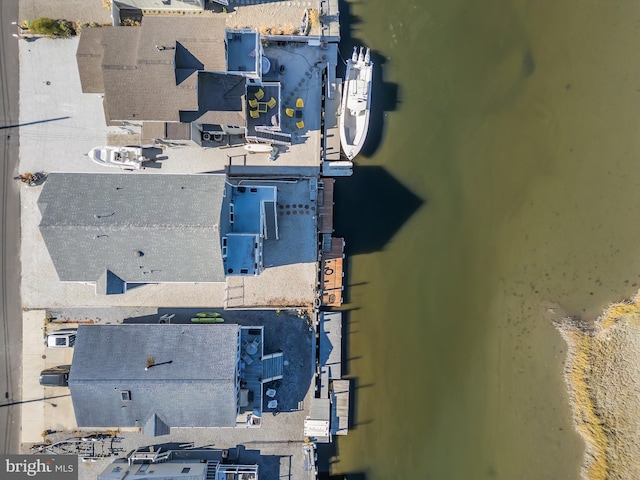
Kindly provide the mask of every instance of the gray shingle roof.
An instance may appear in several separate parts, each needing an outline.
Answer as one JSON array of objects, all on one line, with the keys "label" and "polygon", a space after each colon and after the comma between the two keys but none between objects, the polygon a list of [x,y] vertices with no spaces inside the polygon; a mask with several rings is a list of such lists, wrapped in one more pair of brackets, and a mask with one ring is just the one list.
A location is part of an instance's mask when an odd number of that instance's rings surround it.
[{"label": "gray shingle roof", "polygon": [[170,426],[166,425],[158,415],[154,413],[147,421],[142,428],[143,435],[152,436],[159,436],[166,435],[170,433]]},{"label": "gray shingle roof", "polygon": [[104,85],[102,73],[102,64],[104,47],[103,38],[104,37],[102,29],[98,28],[87,28],[82,32],[81,41],[79,42],[76,55],[82,90],[85,93],[104,93]]},{"label": "gray shingle roof", "polygon": [[48,178],[38,201],[42,216],[40,229],[61,281],[96,282],[104,278],[106,269],[127,283],[196,282],[221,282],[225,279],[221,253],[220,221],[225,185],[225,175],[158,175],[51,173]]},{"label": "gray shingle roof", "polygon": [[199,122],[213,124],[239,126],[246,126],[246,79],[238,75],[233,75],[210,73],[199,73],[198,104],[199,110],[197,114]]},{"label": "gray shingle roof", "polygon": [[81,35],[76,54],[82,89],[83,93],[105,93],[105,88],[103,68],[112,68],[122,71],[126,69],[131,70],[136,67],[136,55],[140,32],[140,28],[124,27],[103,27],[99,28],[85,28]]},{"label": "gray shingle roof", "polygon": [[80,36],[77,57],[83,91],[89,93],[105,93],[105,111],[108,121],[120,120],[153,121],[179,121],[179,111],[194,111],[198,109],[197,86],[197,70],[225,72],[226,68],[226,57],[224,41],[225,20],[221,18],[189,18],[148,16],[144,18],[141,27],[106,27],[88,30]]},{"label": "gray shingle roof", "polygon": [[172,140],[191,140],[191,125],[188,123],[181,123],[171,122],[166,124],[166,137],[155,137],[158,138],[166,138]]},{"label": "gray shingle roof", "polygon": [[106,268],[102,275],[97,279],[96,284],[96,293],[104,295],[121,294],[126,292],[126,282],[113,273]]},{"label": "gray shingle roof", "polygon": [[162,139],[166,138],[166,127],[167,123],[163,122],[143,122],[142,127],[142,137],[141,142],[142,144],[149,143],[155,143],[155,139]]},{"label": "gray shingle roof", "polygon": [[[69,382],[77,423],[81,427],[142,427],[155,415],[170,427],[198,427],[235,426],[236,406],[235,380],[239,332],[240,326],[229,324],[201,325],[143,325],[123,324],[119,325],[82,325],[78,330]],[[149,356],[155,358],[155,366],[145,370]],[[130,391],[130,400],[122,400],[121,391]]]}]

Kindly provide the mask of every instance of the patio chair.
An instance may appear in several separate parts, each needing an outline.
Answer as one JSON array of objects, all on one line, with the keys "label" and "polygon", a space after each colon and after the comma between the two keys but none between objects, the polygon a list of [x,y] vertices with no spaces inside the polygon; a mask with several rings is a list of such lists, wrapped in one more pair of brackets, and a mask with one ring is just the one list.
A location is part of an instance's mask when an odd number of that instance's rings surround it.
[{"label": "patio chair", "polygon": [[258,100],[256,99],[250,99],[248,102],[249,106],[254,109],[257,108],[258,104]]},{"label": "patio chair", "polygon": [[244,353],[241,357],[241,358],[245,363],[247,366],[252,364],[254,360],[249,355],[245,354]]},{"label": "patio chair", "polygon": [[300,108],[298,109],[304,108],[304,103],[303,99],[299,97],[296,101],[296,108]]},{"label": "patio chair", "polygon": [[264,96],[264,92],[262,88],[259,88],[257,92],[256,90],[255,97],[259,102]]},{"label": "patio chair", "polygon": [[277,103],[276,99],[273,97],[272,96],[268,102],[266,102],[267,105],[270,109],[275,107]]},{"label": "patio chair", "polygon": [[294,114],[294,109],[290,108],[286,108],[285,112],[287,116],[293,118]]},{"label": "patio chair", "polygon": [[296,121],[296,125],[298,129],[303,129],[304,127],[304,122],[305,121],[301,120],[297,122]]},{"label": "patio chair", "polygon": [[258,119],[260,115],[260,112],[257,110],[250,110],[250,114],[251,118]]},{"label": "patio chair", "polygon": [[251,343],[248,343],[245,347],[245,352],[249,355],[253,355],[257,353],[260,342],[258,339],[254,339]]}]

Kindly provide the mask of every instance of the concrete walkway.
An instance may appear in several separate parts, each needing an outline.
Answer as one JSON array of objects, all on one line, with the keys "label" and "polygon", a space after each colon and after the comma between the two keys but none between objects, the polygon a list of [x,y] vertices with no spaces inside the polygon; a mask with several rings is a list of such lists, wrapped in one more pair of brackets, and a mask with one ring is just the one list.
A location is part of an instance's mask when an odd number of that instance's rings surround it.
[{"label": "concrete walkway", "polygon": [[[46,338],[45,325],[46,312],[42,310],[33,310],[23,313],[23,371],[22,435],[21,439],[22,443],[40,443],[43,439],[43,434],[45,430],[55,431],[75,428],[75,419],[69,389],[65,387],[44,387],[39,384],[39,374],[43,369],[61,365],[68,365],[72,364],[73,349],[65,348],[46,348],[44,343]],[[76,324],[50,324],[49,333],[62,327],[67,328],[76,328]]]}]

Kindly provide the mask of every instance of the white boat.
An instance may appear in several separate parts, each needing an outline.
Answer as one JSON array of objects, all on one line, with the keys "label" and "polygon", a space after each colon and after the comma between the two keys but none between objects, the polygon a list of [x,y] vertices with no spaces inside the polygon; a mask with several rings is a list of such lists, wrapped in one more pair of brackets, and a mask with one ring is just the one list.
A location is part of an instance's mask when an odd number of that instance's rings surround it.
[{"label": "white boat", "polygon": [[359,153],[363,146],[367,135],[369,124],[371,100],[372,73],[373,63],[370,59],[370,49],[366,48],[366,53],[363,52],[364,48],[360,47],[359,54],[356,46],[354,48],[352,56],[347,62],[346,72],[343,87],[343,94],[339,124],[341,145],[346,156],[350,161]]},{"label": "white boat", "polygon": [[124,147],[105,146],[92,149],[88,154],[89,158],[96,163],[106,166],[121,168],[127,170],[137,170],[141,168],[143,163],[150,160],[142,155],[142,147]]},{"label": "white boat", "polygon": [[259,153],[269,153],[269,160],[274,160],[278,157],[279,151],[278,147],[274,145],[268,144],[246,144],[243,149],[247,150],[250,154]]},{"label": "white boat", "polygon": [[248,144],[244,145],[244,149],[251,153],[270,153],[273,149],[272,145],[268,144],[256,143],[252,144]]}]

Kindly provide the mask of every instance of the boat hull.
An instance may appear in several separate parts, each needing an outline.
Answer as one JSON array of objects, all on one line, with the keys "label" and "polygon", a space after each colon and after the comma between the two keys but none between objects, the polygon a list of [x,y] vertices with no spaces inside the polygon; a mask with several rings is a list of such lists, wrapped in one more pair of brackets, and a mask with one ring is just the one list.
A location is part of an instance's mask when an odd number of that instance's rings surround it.
[{"label": "boat hull", "polygon": [[88,155],[91,160],[100,165],[119,168],[126,170],[137,170],[142,168],[144,162],[150,160],[143,156],[141,147],[115,147],[105,146],[103,147],[97,147],[91,150]]},{"label": "boat hull", "polygon": [[339,125],[340,129],[340,137],[342,149],[347,159],[351,160],[359,154],[363,147],[367,136],[370,119],[373,62],[359,58],[355,61],[349,58],[347,65],[344,82]]},{"label": "boat hull", "polygon": [[273,149],[272,145],[268,144],[245,144],[244,149],[251,153],[271,153]]}]

